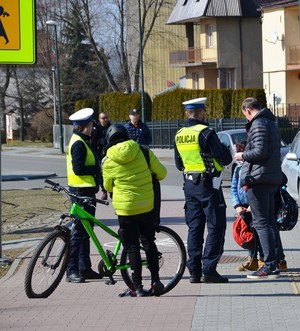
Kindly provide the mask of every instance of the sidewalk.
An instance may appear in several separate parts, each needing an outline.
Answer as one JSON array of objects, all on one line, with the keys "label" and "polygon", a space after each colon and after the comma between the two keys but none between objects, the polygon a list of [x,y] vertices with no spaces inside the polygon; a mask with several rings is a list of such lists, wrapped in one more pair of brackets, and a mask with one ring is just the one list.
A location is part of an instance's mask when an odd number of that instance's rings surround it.
[{"label": "sidewalk", "polygon": [[[23,286],[28,257],[23,259],[14,275],[0,280],[1,299],[0,308],[0,330],[76,330],[143,331],[147,330],[156,331],[236,330],[300,330],[300,257],[299,224],[290,232],[282,233],[282,239],[290,272],[284,273],[276,281],[258,281],[246,279],[246,272],[238,272],[235,267],[240,264],[246,252],[238,247],[231,236],[232,218],[228,216],[228,228],[226,236],[225,251],[218,267],[220,273],[229,277],[229,284],[189,284],[187,271],[182,280],[172,291],[161,297],[139,298],[119,298],[118,294],[126,288],[120,276],[116,275],[117,285],[106,286],[104,280],[87,282],[83,284],[70,284],[63,280],[54,293],[47,299],[28,299],[25,295]],[[173,228],[184,240],[187,233],[183,215],[183,201],[169,201],[177,193],[180,197],[181,187],[164,187],[163,191],[162,222]],[[97,212],[101,214],[102,219],[115,220],[114,210],[111,206],[99,208]],[[95,270],[98,260],[94,251],[91,252]],[[233,211],[229,207],[227,215],[231,216]],[[225,193],[227,200],[229,195]]]},{"label": "sidewalk", "polygon": [[[224,254],[218,266],[218,271],[229,278],[229,284],[189,284],[187,269],[182,280],[172,291],[161,297],[139,298],[117,297],[126,287],[118,273],[115,278],[118,283],[109,286],[105,285],[105,280],[91,281],[81,284],[66,283],[64,278],[53,294],[48,299],[27,299],[24,290],[24,280],[31,249],[19,261],[14,263],[6,277],[0,280],[1,301],[0,306],[0,330],[46,330],[64,330],[137,331],[217,331],[263,330],[268,331],[278,330],[299,331],[300,324],[300,223],[292,231],[280,233],[289,269],[287,273],[282,273],[278,279],[271,281],[261,281],[246,279],[247,272],[238,272],[236,268],[246,255],[246,251],[242,249],[234,242],[231,232],[234,211],[230,206],[230,197],[228,187],[224,191],[228,207],[227,212],[227,228]],[[188,231],[184,221],[182,186],[162,185],[162,223],[174,229],[185,242]],[[101,205],[97,210],[97,217],[110,221],[116,230],[116,219],[112,205],[106,207]],[[168,162],[172,162],[172,151],[161,150],[154,153]],[[97,271],[98,257],[92,248],[93,268]],[[101,241],[108,243],[110,239],[101,234]]]}]

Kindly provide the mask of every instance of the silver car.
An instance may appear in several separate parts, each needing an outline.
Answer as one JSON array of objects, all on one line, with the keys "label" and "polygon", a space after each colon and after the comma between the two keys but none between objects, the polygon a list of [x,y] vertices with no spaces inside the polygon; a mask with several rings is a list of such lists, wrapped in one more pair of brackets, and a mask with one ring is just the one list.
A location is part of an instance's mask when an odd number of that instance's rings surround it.
[{"label": "silver car", "polygon": [[[222,144],[224,144],[230,151],[233,158],[236,152],[236,144],[238,144],[247,140],[246,130],[244,129],[233,129],[229,130],[226,130],[217,132],[217,134]],[[226,180],[231,180],[236,164],[233,160],[230,164],[224,167],[223,175],[223,179]]]},{"label": "silver car", "polygon": [[[247,136],[246,131],[245,129],[229,129],[231,130],[226,130],[217,132],[217,134],[220,140],[230,151],[232,155],[233,158],[236,152],[236,144],[238,144],[247,140]],[[231,180],[234,170],[237,164],[233,161],[230,165],[228,165],[224,168],[223,175],[223,179],[226,180]],[[289,150],[289,146],[287,146],[281,139],[281,161],[282,161]]]},{"label": "silver car", "polygon": [[290,194],[294,199],[300,203],[300,130],[295,137],[290,147],[289,151],[286,155],[282,163],[282,169],[286,176],[288,180],[287,185],[287,189]]}]

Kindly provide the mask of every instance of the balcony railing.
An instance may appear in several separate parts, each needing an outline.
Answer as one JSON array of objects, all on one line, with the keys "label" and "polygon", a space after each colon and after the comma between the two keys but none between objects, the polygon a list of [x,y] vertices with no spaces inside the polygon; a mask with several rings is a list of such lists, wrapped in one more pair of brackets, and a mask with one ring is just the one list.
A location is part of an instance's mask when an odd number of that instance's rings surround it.
[{"label": "balcony railing", "polygon": [[184,50],[182,50],[170,51],[169,56],[169,64],[172,65],[185,65],[192,64],[207,63],[216,62],[217,60],[217,49],[215,48],[207,48],[201,47],[203,48],[191,48]]},{"label": "balcony railing", "polygon": [[293,46],[289,46],[289,53],[288,57],[287,62],[289,65],[295,65],[300,64],[300,45],[295,45]]}]

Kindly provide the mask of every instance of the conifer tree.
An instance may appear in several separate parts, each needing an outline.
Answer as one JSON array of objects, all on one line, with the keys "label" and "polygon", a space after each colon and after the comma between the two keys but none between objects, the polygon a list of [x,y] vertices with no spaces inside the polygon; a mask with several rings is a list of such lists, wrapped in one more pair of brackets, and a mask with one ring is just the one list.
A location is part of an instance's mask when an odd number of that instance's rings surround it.
[{"label": "conifer tree", "polygon": [[63,56],[61,60],[61,96],[63,109],[70,114],[74,111],[74,105],[77,99],[90,99],[106,91],[107,87],[107,82],[98,61],[96,61],[95,54],[90,42],[86,38],[82,23],[79,17],[78,13],[81,10],[79,1],[71,2],[71,9],[69,14],[66,14],[64,27],[62,32],[63,36],[64,49]]}]

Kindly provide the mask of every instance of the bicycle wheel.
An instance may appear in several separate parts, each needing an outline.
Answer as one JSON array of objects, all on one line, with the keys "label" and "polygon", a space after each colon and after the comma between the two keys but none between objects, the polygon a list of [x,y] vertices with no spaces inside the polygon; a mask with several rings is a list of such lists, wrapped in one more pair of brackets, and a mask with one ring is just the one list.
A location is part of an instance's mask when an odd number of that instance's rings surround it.
[{"label": "bicycle wheel", "polygon": [[[176,286],[182,277],[186,266],[186,250],[183,242],[177,233],[168,227],[160,226],[160,232],[157,233],[155,242],[157,246],[159,254],[159,270],[160,278],[165,287],[163,293],[164,294],[168,292]],[[151,276],[147,265],[145,252],[141,249],[141,255],[144,267],[142,271],[143,283],[145,289],[150,288],[151,284]],[[124,281],[129,288],[133,288],[130,272],[130,267],[121,270],[121,274]],[[127,252],[124,248],[121,255],[120,264],[123,265],[129,264],[129,261]]]},{"label": "bicycle wheel", "polygon": [[70,246],[70,241],[69,234],[61,229],[56,229],[41,241],[35,250],[28,265],[25,277],[25,291],[28,298],[47,298],[56,289],[62,278],[66,269]]}]

